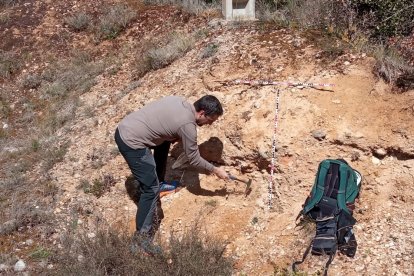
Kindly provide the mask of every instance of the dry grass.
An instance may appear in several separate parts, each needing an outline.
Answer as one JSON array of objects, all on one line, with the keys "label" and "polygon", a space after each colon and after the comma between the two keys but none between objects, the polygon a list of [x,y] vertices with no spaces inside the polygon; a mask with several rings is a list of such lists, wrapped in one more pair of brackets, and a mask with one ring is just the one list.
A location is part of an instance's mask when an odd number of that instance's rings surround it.
[{"label": "dry grass", "polygon": [[88,29],[88,28],[91,24],[92,20],[91,16],[90,16],[84,12],[80,12],[73,15],[66,18],[65,18],[64,22],[67,24],[70,29],[76,32],[79,32]]},{"label": "dry grass", "polygon": [[167,66],[177,59],[183,56],[194,47],[195,39],[193,35],[189,34],[183,34],[174,34],[160,40],[160,42],[153,41],[147,42],[143,45],[142,45],[137,53],[132,66],[135,68],[134,73],[135,79],[139,79],[151,70],[157,70]]},{"label": "dry grass", "polygon": [[21,64],[17,54],[16,54],[12,52],[4,52],[0,51],[0,77],[5,79],[9,78],[20,69]]},{"label": "dry grass", "polygon": [[381,45],[374,48],[373,52],[376,59],[376,64],[374,68],[374,72],[380,77],[389,83],[396,86],[400,88],[402,92],[412,88],[414,88],[414,67],[407,64],[405,60],[395,49]]},{"label": "dry grass", "polygon": [[160,253],[150,257],[141,253],[132,253],[130,250],[131,238],[124,233],[118,233],[110,229],[100,229],[94,238],[90,238],[86,235],[72,236],[68,236],[64,245],[65,250],[59,252],[55,255],[53,260],[58,266],[57,270],[49,273],[55,275],[153,275],[231,275],[232,269],[232,262],[223,255],[224,248],[223,243],[210,237],[201,238],[200,234],[197,230],[193,229],[179,238],[173,235],[170,241],[168,248],[163,248]]},{"label": "dry grass", "polygon": [[136,16],[135,12],[127,6],[122,4],[118,4],[109,8],[104,15],[99,18],[99,23],[97,29],[99,39],[113,39],[117,37],[128,25]]}]

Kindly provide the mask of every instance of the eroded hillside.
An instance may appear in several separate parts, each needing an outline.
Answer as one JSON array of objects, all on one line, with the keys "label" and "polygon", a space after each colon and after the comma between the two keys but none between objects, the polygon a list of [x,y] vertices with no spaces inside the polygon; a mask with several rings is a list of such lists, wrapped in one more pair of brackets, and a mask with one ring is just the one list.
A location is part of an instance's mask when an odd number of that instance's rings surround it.
[{"label": "eroded hillside", "polygon": [[[211,126],[199,128],[199,143],[206,158],[225,167],[233,174],[253,181],[251,193],[245,197],[243,184],[198,173],[190,168],[173,170],[168,166],[167,178],[180,179],[187,186],[176,193],[161,198],[165,215],[157,238],[166,241],[171,232],[180,233],[196,224],[206,233],[226,241],[225,255],[234,258],[236,275],[270,275],[289,266],[294,259],[300,259],[314,231],[295,229],[295,218],[312,186],[318,164],[324,158],[343,158],[363,174],[362,192],[357,206],[355,231],[359,247],[354,260],[338,255],[329,269],[332,275],[375,275],[382,272],[386,275],[412,275],[413,260],[414,194],[414,150],[413,139],[414,91],[398,94],[391,93],[391,88],[372,74],[374,60],[363,53],[344,54],[333,60],[324,57],[323,51],[317,48],[311,35],[255,23],[231,24],[208,14],[192,16],[167,7],[136,7],[139,16],[120,37],[97,44],[86,35],[79,34],[66,41],[62,48],[74,45],[73,49],[93,49],[95,61],[111,53],[117,59],[116,70],[100,74],[91,90],[79,96],[80,108],[73,112],[74,119],[56,132],[60,143],[69,145],[62,161],[54,165],[47,178],[59,189],[53,199],[53,234],[46,237],[59,248],[62,236],[74,222],[93,236],[98,221],[116,229],[133,231],[136,207],[127,197],[123,184],[129,172],[124,160],[116,151],[113,134],[117,124],[127,113],[163,96],[180,95],[192,101],[205,94],[213,94],[224,104],[224,116]],[[152,71],[137,79],[133,49],[148,37],[166,33],[171,29],[199,35],[192,49],[167,67]],[[237,79],[268,80],[286,82],[329,83],[333,87],[273,86],[235,84],[230,81]],[[39,9],[47,5],[46,16],[36,29],[53,32],[53,27],[47,28],[46,22],[64,29],[60,23],[49,23],[60,18],[51,12],[51,3],[39,1]],[[98,198],[82,189],[82,183],[105,180],[109,187]],[[313,274],[320,268],[324,259],[313,256],[300,268]],[[272,186],[272,210],[268,209],[270,166],[275,155],[275,173]],[[272,154],[272,140],[274,136],[277,88],[280,92],[276,137],[276,153]],[[168,159],[171,166],[178,157],[181,149],[177,144]],[[214,45],[215,51],[205,55],[207,45]],[[65,3],[74,9],[85,4]],[[119,56],[109,49],[119,49]],[[45,39],[38,31],[33,33]]]}]

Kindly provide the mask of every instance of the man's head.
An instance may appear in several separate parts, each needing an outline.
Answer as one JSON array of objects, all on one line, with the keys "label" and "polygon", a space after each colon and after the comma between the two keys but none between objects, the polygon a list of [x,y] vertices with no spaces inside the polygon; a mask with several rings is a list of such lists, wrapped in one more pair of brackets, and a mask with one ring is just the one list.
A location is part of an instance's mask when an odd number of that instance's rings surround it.
[{"label": "man's head", "polygon": [[223,114],[223,110],[221,104],[218,99],[214,96],[210,95],[205,95],[195,102],[194,101],[194,105],[196,112],[196,121],[197,125],[201,126],[207,124],[211,124],[218,119],[218,117],[222,115]]}]

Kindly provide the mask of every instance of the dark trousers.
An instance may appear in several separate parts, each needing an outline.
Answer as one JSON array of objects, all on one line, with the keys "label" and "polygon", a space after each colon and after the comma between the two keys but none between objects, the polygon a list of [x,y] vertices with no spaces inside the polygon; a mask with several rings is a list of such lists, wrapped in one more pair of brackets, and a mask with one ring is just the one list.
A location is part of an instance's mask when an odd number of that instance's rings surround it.
[{"label": "dark trousers", "polygon": [[[167,141],[160,145],[152,148],[154,149],[154,155],[152,155],[150,148],[136,149],[132,149],[122,141],[117,128],[115,134],[115,140],[120,151],[127,163],[133,175],[139,184],[139,191],[138,208],[136,216],[136,228],[139,233],[144,235],[153,236],[157,228],[157,225],[154,226],[154,214],[160,214],[160,212],[157,212],[157,208],[161,208],[159,194],[159,182],[164,180],[166,169],[168,153],[171,143]],[[158,225],[161,218],[158,215],[155,221]]]}]

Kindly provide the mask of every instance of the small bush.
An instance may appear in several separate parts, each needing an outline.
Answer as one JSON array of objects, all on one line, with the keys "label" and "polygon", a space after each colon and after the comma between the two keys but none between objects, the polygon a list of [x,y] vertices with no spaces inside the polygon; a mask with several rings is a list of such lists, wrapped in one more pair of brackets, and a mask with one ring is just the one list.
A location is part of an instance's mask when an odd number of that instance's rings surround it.
[{"label": "small bush", "polygon": [[92,20],[91,17],[84,12],[79,12],[81,13],[78,13],[66,18],[64,21],[69,27],[72,30],[76,32],[79,32],[85,30],[89,27],[91,20]]},{"label": "small bush", "polygon": [[103,176],[102,179],[94,179],[91,186],[88,180],[82,179],[78,188],[82,189],[85,193],[90,193],[97,197],[98,198],[102,196],[107,192],[111,190],[109,189],[114,186],[116,182],[113,176],[109,174]]},{"label": "small bush", "polygon": [[[412,0],[351,0],[352,3],[358,13],[358,17],[360,21],[365,23],[365,28],[369,28],[374,37],[387,37],[401,34],[402,35],[409,35],[412,31],[414,27],[414,5]],[[368,16],[369,20],[365,20]]]},{"label": "small bush", "polygon": [[29,254],[30,258],[37,260],[45,259],[51,255],[51,252],[46,249],[42,247],[39,247],[34,250],[34,251]]},{"label": "small bush", "polygon": [[152,69],[155,70],[166,67],[170,64],[175,60],[181,57],[193,47],[195,42],[194,38],[190,35],[179,34],[174,36],[166,45],[155,49],[150,49],[147,54]]},{"label": "small bush", "polygon": [[34,89],[38,88],[41,84],[41,78],[39,75],[33,74],[30,74],[23,76],[20,82],[20,86],[23,88],[28,89]]},{"label": "small bush", "polygon": [[374,55],[376,59],[376,64],[374,68],[376,75],[382,78],[387,82],[397,86],[405,90],[409,89],[414,86],[414,66],[409,66],[402,56],[394,49],[389,47],[382,46],[378,46],[374,51]]},{"label": "small bush", "polygon": [[43,171],[45,171],[46,172],[53,168],[54,165],[62,161],[66,153],[67,149],[67,145],[62,145],[64,146],[56,146],[45,150],[42,155],[43,159],[43,167],[42,165]]},{"label": "small bush", "polygon": [[117,4],[109,9],[104,15],[100,17],[99,21],[98,30],[98,34],[99,38],[106,39],[113,39],[117,37],[128,25],[136,16],[135,12],[125,5]]},{"label": "small bush", "polygon": [[218,50],[218,45],[213,43],[209,43],[204,49],[202,53],[201,58],[205,59],[206,58],[213,57],[211,56],[215,55]]},{"label": "small bush", "polygon": [[56,270],[51,272],[55,275],[132,275],[148,275],[152,276],[183,275],[232,275],[232,262],[223,256],[224,248],[223,243],[213,238],[207,237],[201,238],[199,231],[192,229],[181,238],[173,236],[170,242],[169,250],[163,249],[160,253],[150,257],[140,252],[134,253],[130,251],[131,243],[131,239],[126,233],[118,233],[111,229],[104,230],[99,229],[94,238],[89,238],[86,234],[75,237],[69,235],[64,241],[65,245],[63,250],[54,255],[54,260],[57,265]]},{"label": "small bush", "polygon": [[13,4],[15,4],[13,3],[17,1],[15,0],[0,0],[0,7],[4,7],[9,6]]},{"label": "small bush", "polygon": [[11,78],[9,77],[20,69],[20,61],[17,56],[17,55],[11,52],[0,52],[0,77],[5,78]]},{"label": "small bush", "polygon": [[0,12],[0,24],[4,24],[8,22],[9,22],[10,18],[10,13],[6,11],[2,12]]},{"label": "small bush", "polygon": [[7,100],[0,96],[0,118],[8,118],[11,113],[11,109],[9,104]]}]

